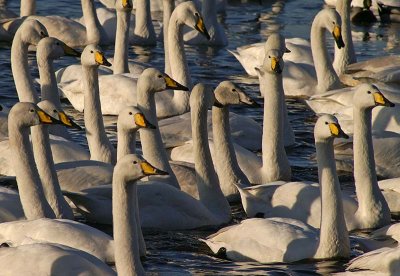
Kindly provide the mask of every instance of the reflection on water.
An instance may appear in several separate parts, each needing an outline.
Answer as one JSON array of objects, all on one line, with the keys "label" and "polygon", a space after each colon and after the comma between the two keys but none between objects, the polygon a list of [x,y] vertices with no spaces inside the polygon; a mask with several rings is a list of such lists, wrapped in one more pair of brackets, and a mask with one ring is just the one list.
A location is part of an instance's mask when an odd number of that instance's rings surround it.
[{"label": "reflection on water", "polygon": [[[293,264],[261,265],[253,263],[236,263],[212,257],[211,253],[205,245],[197,240],[203,238],[217,230],[213,229],[208,231],[160,232],[149,231],[145,233],[149,254],[144,262],[145,270],[162,274],[177,275],[197,274],[212,275],[241,275],[245,274],[258,275],[327,275],[335,271],[343,271],[345,260],[322,262],[302,262]],[[309,38],[309,30],[312,19],[322,6],[322,1],[314,1],[230,0],[227,12],[221,19],[228,33],[229,43],[228,49],[234,49],[239,46],[262,41],[272,32],[279,30],[287,37]],[[259,95],[258,79],[247,77],[239,62],[223,48],[193,47],[187,46],[186,48],[190,69],[194,82],[206,82],[216,86],[221,80],[230,79],[237,83],[259,102],[263,102]],[[289,115],[297,140],[295,145],[288,150],[294,180],[303,180],[318,181],[315,160],[311,157],[315,154],[313,135],[313,128],[316,118],[312,112],[306,109],[302,101],[287,99]],[[389,25],[377,23],[367,27],[353,27],[353,36],[358,60],[390,54],[399,54],[400,24]],[[11,73],[10,58],[10,46],[2,44],[0,48],[0,102],[10,106],[17,101],[15,89]],[[81,17],[80,0],[70,1],[66,0],[54,1],[37,0],[37,12],[42,15],[51,14],[73,17]],[[164,54],[161,42],[155,47],[130,47],[129,59],[147,63],[160,69],[164,68]],[[262,124],[262,108],[235,107],[231,109],[251,117]],[[106,116],[104,121],[106,125],[106,130],[115,145],[116,139],[116,116]],[[76,111],[65,101],[62,106],[79,124],[83,125],[83,114]],[[340,177],[344,189],[353,190],[352,177],[347,174]],[[73,139],[86,147],[87,143],[82,132],[71,130]],[[78,62],[75,58],[65,57],[54,64],[58,68]],[[241,206],[233,206],[234,222],[239,221],[245,217]],[[33,76],[38,78],[38,72],[35,57],[32,53],[29,57]],[[10,1],[11,8],[17,13],[19,1]],[[113,56],[113,47],[108,47],[105,52],[109,56]],[[110,233],[110,227],[96,226]],[[328,39],[329,49],[333,48],[333,41]],[[155,23],[156,30],[160,30],[160,23]],[[160,19],[162,14],[158,13],[154,16]],[[356,244],[352,240],[352,248],[356,249]],[[353,254],[358,254],[358,250],[353,250]]]}]

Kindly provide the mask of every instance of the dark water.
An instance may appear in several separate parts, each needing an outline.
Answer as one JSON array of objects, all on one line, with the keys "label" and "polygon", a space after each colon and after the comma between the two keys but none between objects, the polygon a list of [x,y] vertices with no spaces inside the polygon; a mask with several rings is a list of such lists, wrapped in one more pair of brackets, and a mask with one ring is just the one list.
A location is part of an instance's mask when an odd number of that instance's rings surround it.
[{"label": "dark water", "polygon": [[[215,232],[216,229],[204,231],[160,232],[145,232],[149,254],[144,263],[146,271],[168,275],[194,274],[205,275],[241,275],[245,274],[258,275],[327,275],[332,272],[343,271],[346,260],[323,262],[304,262],[292,264],[262,265],[254,263],[235,263],[213,257],[207,247],[197,240]],[[279,30],[287,37],[296,37],[309,38],[309,30],[313,17],[323,6],[322,1],[310,0],[287,1],[255,0],[230,0],[226,15],[221,18],[228,34],[230,45],[226,48],[231,49],[247,44],[263,41],[272,31]],[[186,51],[192,76],[195,82],[207,82],[215,85],[226,79],[235,81],[260,103],[258,81],[247,76],[241,66],[232,55],[227,52],[225,48],[187,47]],[[313,127],[316,117],[302,102],[291,99],[287,100],[289,114],[296,136],[296,144],[287,151],[293,168],[293,179],[317,181],[317,170],[315,161],[311,158],[315,152],[313,141]],[[353,38],[357,56],[360,61],[373,57],[391,54],[400,54],[400,24],[387,25],[378,23],[368,27],[353,27]],[[11,107],[17,100],[16,93],[11,73],[10,60],[10,45],[0,45],[0,102]],[[55,1],[37,0],[37,10],[40,15],[54,14],[71,17],[81,17],[80,1],[63,0]],[[130,58],[151,64],[159,69],[163,68],[163,49],[160,42],[156,47],[147,48],[139,47],[131,47]],[[249,116],[262,123],[262,108],[235,108],[233,110]],[[107,132],[115,143],[116,117],[108,116],[105,120]],[[77,122],[83,125],[83,115],[73,110],[66,101],[63,105],[68,114],[72,115]],[[59,68],[78,62],[74,59],[65,57],[54,64]],[[241,206],[233,206],[234,222],[238,222],[244,215]],[[73,132],[73,139],[86,147],[87,143],[82,132]],[[350,175],[340,175],[345,189],[353,189]],[[30,55],[32,74],[38,78],[35,56]],[[10,5],[14,11],[18,11],[19,1],[10,1]],[[106,54],[113,55],[113,47],[106,49]],[[356,245],[353,244],[353,255],[357,255]],[[328,41],[331,50],[333,41]]]}]

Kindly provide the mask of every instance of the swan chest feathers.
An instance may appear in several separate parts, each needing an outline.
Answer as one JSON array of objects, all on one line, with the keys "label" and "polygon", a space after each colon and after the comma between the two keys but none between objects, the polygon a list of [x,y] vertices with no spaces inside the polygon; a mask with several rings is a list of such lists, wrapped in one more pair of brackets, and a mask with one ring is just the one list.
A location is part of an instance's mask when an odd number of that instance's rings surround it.
[{"label": "swan chest feathers", "polygon": [[296,261],[313,257],[318,245],[318,233],[315,229],[295,220],[278,218],[262,219],[251,219],[243,220],[240,224],[224,228],[211,236],[205,241],[215,254],[223,247],[226,249],[226,254],[228,258],[234,261],[256,261],[261,263],[290,262]]}]

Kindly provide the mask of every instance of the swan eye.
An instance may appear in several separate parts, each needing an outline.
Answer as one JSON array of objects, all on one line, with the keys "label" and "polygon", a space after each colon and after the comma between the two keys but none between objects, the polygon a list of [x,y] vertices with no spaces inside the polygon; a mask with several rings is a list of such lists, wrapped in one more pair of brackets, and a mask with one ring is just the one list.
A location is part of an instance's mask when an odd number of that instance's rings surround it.
[{"label": "swan eye", "polygon": [[137,161],[133,161],[133,164],[137,164]]},{"label": "swan eye", "polygon": [[237,90],[236,89],[232,89],[232,92],[236,92]]},{"label": "swan eye", "polygon": [[268,56],[268,58],[271,58],[271,56]]},{"label": "swan eye", "polygon": [[195,16],[199,17],[200,16],[199,13],[198,14],[196,11]]},{"label": "swan eye", "polygon": [[55,113],[57,113],[57,110],[55,109],[52,111]]},{"label": "swan eye", "polygon": [[371,91],[366,92],[369,94],[371,94]]},{"label": "swan eye", "polygon": [[324,123],[327,125],[330,123],[326,122]]},{"label": "swan eye", "polygon": [[129,115],[132,115],[132,112],[129,112]]},{"label": "swan eye", "polygon": [[164,77],[161,75],[156,76],[159,78],[160,78]]},{"label": "swan eye", "polygon": [[59,42],[55,42],[57,43],[55,44],[59,46],[61,44]]},{"label": "swan eye", "polygon": [[40,33],[41,36],[45,36],[45,34],[42,30]]},{"label": "swan eye", "polygon": [[30,112],[33,113],[34,111],[34,109],[30,109]]},{"label": "swan eye", "polygon": [[89,52],[94,53],[92,50]]}]

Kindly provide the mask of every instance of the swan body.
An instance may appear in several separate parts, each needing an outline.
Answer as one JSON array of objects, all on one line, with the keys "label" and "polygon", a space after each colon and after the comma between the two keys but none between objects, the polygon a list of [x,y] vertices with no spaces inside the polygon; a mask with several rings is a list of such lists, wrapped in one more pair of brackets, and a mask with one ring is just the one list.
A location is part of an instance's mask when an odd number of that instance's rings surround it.
[{"label": "swan body", "polygon": [[236,261],[256,261],[262,263],[285,262],[292,262],[304,259],[315,258],[321,258],[325,259],[337,257],[349,257],[350,247],[348,233],[345,224],[339,184],[334,163],[333,148],[333,137],[343,135],[335,117],[329,115],[324,115],[318,119],[314,132],[316,142],[319,177],[321,184],[321,196],[322,204],[321,227],[320,232],[298,220],[277,218],[261,219],[251,219],[243,220],[240,224],[227,227],[208,237],[205,241],[214,253],[224,248],[227,258]]}]

